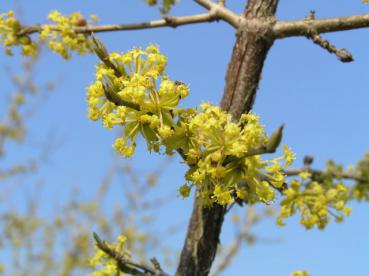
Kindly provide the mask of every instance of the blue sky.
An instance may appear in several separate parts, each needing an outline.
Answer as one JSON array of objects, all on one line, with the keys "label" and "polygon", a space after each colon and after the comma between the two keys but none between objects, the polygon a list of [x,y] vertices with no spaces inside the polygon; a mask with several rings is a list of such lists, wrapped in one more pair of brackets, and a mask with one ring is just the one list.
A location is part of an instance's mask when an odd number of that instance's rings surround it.
[{"label": "blue sky", "polygon": [[[322,167],[327,159],[333,159],[345,165],[354,164],[369,148],[369,85],[368,76],[369,54],[369,29],[324,35],[336,46],[350,50],[356,62],[342,65],[336,58],[304,38],[291,38],[275,42],[266,62],[254,110],[261,118],[268,131],[276,129],[281,123],[285,123],[284,142],[297,153],[296,165],[300,165],[302,157],[306,154],[315,155],[315,167]],[[40,144],[51,130],[63,138],[62,148],[52,155],[51,162],[39,172],[47,185],[44,197],[61,201],[67,197],[70,185],[79,185],[83,197],[94,195],[94,189],[114,157],[111,147],[115,134],[103,129],[99,123],[94,123],[86,119],[85,89],[92,80],[97,59],[93,56],[76,57],[70,61],[65,61],[56,55],[45,53],[37,67],[37,80],[61,79],[60,87],[37,112],[30,120],[30,142],[21,148],[9,145],[16,154],[10,157],[10,162],[34,154],[35,146]],[[353,214],[341,224],[330,224],[325,231],[312,230],[307,231],[299,225],[297,219],[288,220],[287,226],[282,228],[269,221],[261,223],[255,230],[261,237],[274,237],[282,240],[277,243],[257,243],[253,246],[245,246],[233,265],[223,275],[284,276],[295,270],[306,269],[314,276],[333,276],[362,275],[369,271],[367,263],[369,255],[369,204],[352,204]],[[168,29],[108,33],[99,35],[111,51],[124,51],[136,46],[144,47],[151,43],[156,43],[169,59],[168,73],[170,77],[190,84],[191,93],[185,103],[189,106],[197,105],[204,101],[219,102],[223,91],[225,71],[235,39],[234,31],[224,22]],[[26,23],[43,23],[49,10],[56,9],[63,13],[79,11],[83,14],[98,14],[101,24],[147,21],[161,16],[156,9],[147,7],[142,1],[132,0],[84,1],[80,0],[70,1],[33,1],[19,0]],[[286,0],[281,2],[277,15],[279,19],[301,19],[314,9],[318,18],[341,16],[369,12],[369,8],[358,0],[344,1],[316,1]],[[163,224],[167,220],[182,223],[186,221],[191,211],[191,200],[178,199],[161,214]],[[174,189],[183,183],[184,166],[173,164],[163,176],[159,194]],[[149,156],[145,150],[145,145],[141,143],[133,160],[134,167],[150,170],[162,159],[157,156]],[[173,11],[173,15],[185,15],[204,11],[190,1],[184,0]],[[15,68],[19,67],[19,59],[13,59],[0,55],[0,65],[10,64]],[[172,246],[181,248],[183,240],[183,231],[170,241]],[[243,1],[228,0],[230,8],[240,13]],[[15,7],[15,2],[8,0],[0,4],[1,13]],[[2,90],[7,91],[11,89],[5,75],[1,73]],[[232,232],[226,224],[222,240],[230,239]]]}]

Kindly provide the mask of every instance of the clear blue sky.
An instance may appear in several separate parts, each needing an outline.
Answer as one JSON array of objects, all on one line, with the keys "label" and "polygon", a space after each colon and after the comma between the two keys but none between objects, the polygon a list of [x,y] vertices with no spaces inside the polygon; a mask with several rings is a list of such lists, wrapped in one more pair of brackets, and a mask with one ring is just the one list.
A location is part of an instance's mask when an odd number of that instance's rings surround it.
[{"label": "clear blue sky", "polygon": [[[294,38],[278,41],[274,45],[266,62],[254,111],[260,115],[269,132],[285,122],[284,142],[297,153],[296,165],[300,165],[302,157],[307,153],[315,156],[315,166],[322,167],[327,159],[333,159],[346,165],[355,163],[369,148],[369,83],[368,78],[369,52],[369,29],[360,30],[324,35],[337,46],[351,50],[356,62],[342,65],[336,58],[304,38]],[[93,188],[109,166],[113,154],[111,149],[114,133],[106,131],[101,126],[86,119],[85,89],[93,79],[95,56],[77,57],[67,62],[54,55],[45,53],[38,67],[37,77],[40,81],[61,78],[62,85],[39,110],[30,122],[30,134],[37,145],[51,129],[66,138],[61,149],[52,156],[52,162],[40,172],[45,182],[49,184],[48,193],[61,202],[66,195],[70,185],[79,185],[83,195],[87,197],[95,192]],[[331,223],[324,232],[315,230],[307,231],[299,225],[297,219],[288,220],[287,226],[280,228],[272,222],[262,222],[254,231],[263,237],[282,238],[280,243],[258,243],[253,246],[245,246],[235,262],[223,275],[284,276],[295,270],[306,269],[314,276],[326,276],[369,275],[368,259],[369,255],[369,204],[352,204],[353,214],[341,224]],[[219,102],[224,88],[224,76],[235,38],[233,30],[223,22],[176,28],[99,34],[110,50],[123,51],[135,46],[144,46],[155,42],[169,58],[168,72],[171,77],[190,84],[191,93],[185,105],[196,105],[204,101]],[[145,5],[143,0],[71,1],[33,1],[19,0],[26,23],[42,23],[50,10],[56,9],[64,13],[79,11],[86,15],[91,13],[98,14],[101,24],[108,23],[139,22],[160,17],[158,11]],[[277,15],[281,19],[300,19],[306,16],[310,10],[316,10],[316,17],[334,17],[369,12],[369,6],[362,4],[360,0],[342,1],[306,1],[286,0],[281,2]],[[185,222],[189,216],[191,208],[191,200],[184,201],[178,198],[161,216],[165,220]],[[183,182],[184,166],[172,165],[162,178],[163,195],[167,190],[174,190]],[[136,167],[147,169],[154,166],[161,158],[145,154],[145,146],[142,142],[133,161]],[[173,15],[185,15],[204,11],[189,0],[184,0],[173,11]],[[14,160],[33,153],[31,142],[14,156]],[[16,68],[18,60],[0,55],[0,65],[11,64]],[[6,0],[0,4],[0,13],[14,7],[15,1]],[[229,7],[240,13],[243,1],[228,0]],[[184,231],[171,241],[173,246],[181,248]],[[2,90],[6,91],[11,89],[5,75],[1,73]],[[232,233],[226,226],[222,240],[228,240]]]}]

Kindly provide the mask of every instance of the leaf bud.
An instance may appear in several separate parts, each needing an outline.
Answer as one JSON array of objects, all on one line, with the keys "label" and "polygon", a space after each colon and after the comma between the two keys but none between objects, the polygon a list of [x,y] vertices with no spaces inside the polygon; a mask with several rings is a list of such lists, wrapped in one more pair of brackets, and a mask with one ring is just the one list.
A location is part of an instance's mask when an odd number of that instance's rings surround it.
[{"label": "leaf bud", "polygon": [[282,139],[283,133],[284,124],[282,124],[276,131],[272,133],[266,146],[266,150],[271,153],[275,152],[278,147],[279,146]]}]

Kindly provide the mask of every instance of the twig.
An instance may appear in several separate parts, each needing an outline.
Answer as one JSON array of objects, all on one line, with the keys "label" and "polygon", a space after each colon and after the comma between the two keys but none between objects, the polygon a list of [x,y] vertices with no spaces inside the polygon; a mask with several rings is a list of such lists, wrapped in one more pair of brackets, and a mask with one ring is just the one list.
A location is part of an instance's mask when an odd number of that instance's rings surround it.
[{"label": "twig", "polygon": [[329,52],[335,54],[340,61],[343,62],[352,62],[353,60],[352,54],[347,50],[343,48],[341,49],[336,48],[335,46],[330,43],[327,39],[323,39],[319,34],[314,31],[311,31],[307,36],[307,38],[312,40],[313,42]]},{"label": "twig", "polygon": [[162,273],[164,273],[163,269],[162,269],[160,264],[156,258],[154,257],[150,259],[151,262],[156,270]]},{"label": "twig", "polygon": [[212,14],[213,16],[226,22],[233,26],[234,28],[238,29],[243,18],[224,6],[225,1],[219,1],[215,3],[209,0],[193,0],[197,3],[203,7],[209,10],[209,14]]},{"label": "twig", "polygon": [[[224,17],[228,19],[223,19],[223,12],[218,17],[218,13],[204,13],[186,16],[172,17],[165,17],[162,19],[145,22],[138,23],[118,24],[111,24],[96,26],[89,25],[81,27],[75,27],[73,28],[76,33],[84,33],[86,34],[103,32],[122,31],[137,30],[158,28],[167,27],[175,28],[179,26],[202,23],[211,22],[218,20],[223,20],[229,22],[229,15]],[[22,30],[19,33],[19,35],[32,34],[32,33],[41,32],[43,28],[47,26],[51,28],[51,30],[58,30],[57,26],[49,25],[43,25],[39,24],[37,25],[23,26]],[[234,14],[233,16],[232,24],[236,24],[234,21]]]},{"label": "twig", "polygon": [[343,31],[369,27],[369,14],[363,14],[361,15],[356,15],[344,17],[329,18],[323,19],[308,20],[304,19],[303,20],[283,21],[277,21],[274,25],[272,29],[273,34],[275,39],[278,39],[295,36],[306,36],[312,30],[319,34],[333,32]]},{"label": "twig", "polygon": [[308,168],[292,168],[284,170],[285,175],[290,177],[299,175],[300,173],[307,172],[312,174],[312,175],[317,177],[325,175],[330,175],[335,178],[342,179],[346,179],[358,181],[363,182],[369,182],[369,179],[364,178],[356,174],[347,172],[330,172],[319,170]]},{"label": "twig", "polygon": [[117,261],[119,268],[122,272],[128,273],[134,275],[145,276],[149,275],[158,276],[168,276],[168,274],[162,271],[148,265],[133,261],[127,258],[127,257],[116,250],[104,241],[100,239],[100,237],[95,233],[92,234],[96,242],[97,247],[104,252],[110,257]]},{"label": "twig", "polygon": [[[327,39],[323,39],[314,29],[310,29],[312,30],[308,31],[307,38],[312,40],[314,43],[331,53],[335,54],[340,61],[343,62],[352,62],[353,60],[352,54],[347,50],[345,49],[339,49],[330,43]],[[310,15],[305,19],[307,20],[316,20],[315,13],[315,11],[310,11]]]}]

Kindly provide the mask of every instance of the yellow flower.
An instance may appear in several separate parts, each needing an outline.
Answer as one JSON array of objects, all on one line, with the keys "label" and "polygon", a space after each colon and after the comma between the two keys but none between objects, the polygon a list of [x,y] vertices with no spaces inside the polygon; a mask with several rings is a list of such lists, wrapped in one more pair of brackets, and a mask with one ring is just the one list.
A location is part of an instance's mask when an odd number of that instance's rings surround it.
[{"label": "yellow flower", "polygon": [[117,238],[117,239],[120,244],[121,245],[125,243],[127,239],[124,235],[119,235]]},{"label": "yellow flower", "polygon": [[311,173],[307,172],[308,171],[304,171],[300,173],[299,176],[302,180],[305,180],[311,177],[312,176]]},{"label": "yellow flower", "polygon": [[48,19],[54,22],[54,25],[45,25],[40,33],[40,40],[47,42],[48,48],[57,53],[61,55],[63,58],[68,59],[70,58],[73,51],[80,55],[88,53],[91,53],[91,43],[87,36],[83,34],[79,34],[74,31],[74,27],[78,26],[78,22],[85,20],[80,13],[73,13],[68,16],[64,16],[60,13],[56,10],[49,12]]},{"label": "yellow flower", "polygon": [[14,46],[21,46],[21,51],[23,55],[35,57],[38,52],[38,44],[34,43],[29,35],[19,35],[19,31],[21,30],[21,25],[19,21],[14,17],[14,11],[7,11],[9,12],[0,15],[0,43],[2,43],[5,48],[5,54],[12,55],[12,50]]},{"label": "yellow flower", "polygon": [[158,131],[159,135],[163,137],[167,137],[173,134],[173,132],[169,126],[164,125],[162,126],[158,129]]},{"label": "yellow flower", "polygon": [[284,157],[285,159],[285,165],[286,167],[291,165],[295,159],[295,154],[291,151],[290,147],[289,149],[286,145],[283,145],[282,147],[284,151],[285,155]]}]

